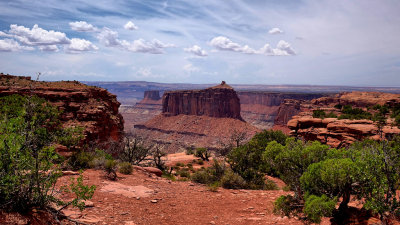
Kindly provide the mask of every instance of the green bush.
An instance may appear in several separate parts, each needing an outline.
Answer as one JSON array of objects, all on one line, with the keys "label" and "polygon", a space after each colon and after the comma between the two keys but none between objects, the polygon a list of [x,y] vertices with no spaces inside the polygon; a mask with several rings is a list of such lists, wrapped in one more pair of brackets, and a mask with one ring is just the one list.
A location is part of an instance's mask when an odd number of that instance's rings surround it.
[{"label": "green bush", "polygon": [[318,110],[313,110],[313,118],[325,118],[326,116],[326,115],[325,111],[317,109]]},{"label": "green bush", "polygon": [[204,165],[204,161],[202,159],[198,159],[197,162],[199,165]]},{"label": "green bush", "polygon": [[273,211],[275,214],[284,215],[288,217],[295,216],[302,211],[301,205],[298,199],[291,195],[281,195],[274,203],[274,211]]},{"label": "green bush", "polygon": [[[0,98],[0,206],[0,210],[19,211],[26,211],[34,207],[40,208],[44,208],[52,202],[62,203],[52,195],[57,180],[61,174],[58,166],[52,163],[60,159],[54,150],[53,144],[59,143],[61,139],[60,135],[64,133],[59,118],[59,114],[58,110],[43,99],[33,96],[25,97],[17,95],[6,96]],[[63,141],[67,142],[68,140],[64,138]]]},{"label": "green bush", "polygon": [[339,119],[348,119],[352,120],[365,119],[372,119],[372,114],[359,108],[352,108],[352,106],[350,105],[344,105],[341,111],[342,113],[343,114],[339,116]]},{"label": "green bush", "polygon": [[91,163],[94,158],[93,154],[82,150],[81,151],[74,153],[68,160],[68,164],[72,170],[78,170],[83,169],[92,168],[93,164],[94,163]]},{"label": "green bush", "polygon": [[195,156],[200,158],[205,161],[209,161],[210,154],[207,148],[197,148],[195,152]]},{"label": "green bush", "polygon": [[222,176],[221,181],[221,186],[227,189],[243,189],[247,188],[247,184],[245,180],[239,175],[230,170],[229,170]]},{"label": "green bush", "polygon": [[127,174],[128,175],[132,173],[133,169],[133,167],[131,163],[127,162],[123,162],[119,164],[119,172],[123,174]]},{"label": "green bush", "polygon": [[206,170],[199,170],[194,173],[193,173],[191,177],[192,181],[196,182],[197,183],[205,184],[209,184],[215,181],[212,175]]},{"label": "green bush", "polygon": [[320,223],[322,217],[331,217],[335,208],[337,199],[331,199],[329,198],[325,195],[319,196],[311,195],[306,198],[304,209],[304,212],[307,217],[307,221],[308,220],[313,223]]},{"label": "green bush", "polygon": [[117,164],[115,160],[107,160],[104,166],[104,169],[106,173],[108,179],[109,178],[111,180],[116,180],[117,177],[116,172],[116,168]]},{"label": "green bush", "polygon": [[177,171],[177,176],[178,174],[181,178],[182,177],[190,178],[190,172],[186,170],[182,170],[178,172]]},{"label": "green bush", "polygon": [[177,167],[184,167],[185,166],[184,163],[178,162],[174,165]]}]

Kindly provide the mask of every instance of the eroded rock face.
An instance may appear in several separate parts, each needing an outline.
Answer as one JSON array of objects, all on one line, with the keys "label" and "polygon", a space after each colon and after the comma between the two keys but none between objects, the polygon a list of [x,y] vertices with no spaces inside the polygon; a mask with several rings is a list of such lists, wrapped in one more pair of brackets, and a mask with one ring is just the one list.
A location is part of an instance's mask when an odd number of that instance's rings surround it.
[{"label": "eroded rock face", "polygon": [[239,91],[238,95],[240,99],[241,107],[241,115],[245,121],[261,129],[269,129],[276,125],[285,125],[291,117],[299,112],[301,100],[309,100],[322,97],[324,94],[298,93],[276,93],[272,92],[250,91]]},{"label": "eroded rock face", "polygon": [[240,101],[235,91],[225,83],[214,87],[201,90],[170,91],[163,94],[163,103],[162,114],[165,116],[174,116],[182,114],[185,115],[210,116],[209,117],[242,119],[240,115]]},{"label": "eroded rock face", "polygon": [[84,128],[84,143],[93,142],[100,144],[104,144],[110,141],[120,141],[122,138],[124,125],[122,116],[118,111],[120,104],[116,99],[116,96],[101,88],[88,86],[78,82],[42,82],[32,81],[28,79],[22,79],[18,77],[0,77],[0,96],[5,96],[14,94],[27,95],[33,94],[45,99],[62,111],[60,119],[66,127],[73,126],[79,126]]},{"label": "eroded rock face", "polygon": [[[355,120],[331,118],[312,118],[312,110],[321,109],[340,114],[339,110],[333,107],[338,104],[361,108],[365,110],[369,107],[379,104],[392,104],[400,102],[400,95],[396,94],[369,92],[353,92],[351,93],[342,93],[332,97],[324,97],[307,102],[303,102],[300,107],[301,109],[298,115],[289,120],[287,124],[288,128],[292,130],[291,135],[301,137],[307,141],[312,141],[317,140],[337,148],[347,146],[353,142],[369,138],[377,140],[381,138],[379,131],[375,122],[371,120]],[[388,125],[382,128],[382,137],[388,138],[396,134],[400,134],[400,128]],[[387,124],[392,124],[393,122],[391,118],[387,118]]]}]

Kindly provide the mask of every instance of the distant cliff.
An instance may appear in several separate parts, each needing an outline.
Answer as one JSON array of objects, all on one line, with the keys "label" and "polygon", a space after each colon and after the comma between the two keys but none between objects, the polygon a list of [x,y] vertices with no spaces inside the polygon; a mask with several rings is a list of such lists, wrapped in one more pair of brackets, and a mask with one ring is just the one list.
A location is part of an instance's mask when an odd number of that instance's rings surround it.
[{"label": "distant cliff", "polygon": [[195,90],[173,91],[165,92],[163,96],[163,103],[162,114],[165,116],[174,116],[182,114],[185,115],[210,116],[209,117],[242,119],[240,115],[240,101],[235,91],[228,85],[223,82],[221,85],[201,90]]},{"label": "distant cliff", "polygon": [[120,104],[116,99],[116,95],[110,94],[106,89],[88,86],[78,82],[52,82],[32,81],[29,77],[7,76],[0,76],[0,96],[5,96],[15,94],[26,95],[33,94],[45,99],[62,111],[60,120],[64,123],[64,126],[79,126],[84,128],[84,142],[88,143],[92,142],[106,145],[109,140],[118,141],[122,139],[124,125],[122,116],[118,111]]},{"label": "distant cliff", "polygon": [[250,91],[239,91],[238,95],[240,99],[241,107],[241,115],[244,120],[261,129],[267,129],[271,128],[275,125],[285,125],[291,117],[299,112],[299,105],[302,100],[309,100],[326,96],[326,94],[304,93],[282,93],[272,92]]}]

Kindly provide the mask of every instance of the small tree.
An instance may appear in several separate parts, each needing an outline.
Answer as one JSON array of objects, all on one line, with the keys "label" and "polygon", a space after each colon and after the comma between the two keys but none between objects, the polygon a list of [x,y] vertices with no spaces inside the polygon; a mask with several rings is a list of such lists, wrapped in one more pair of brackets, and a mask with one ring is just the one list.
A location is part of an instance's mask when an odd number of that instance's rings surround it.
[{"label": "small tree", "polygon": [[167,154],[163,151],[163,149],[160,145],[156,145],[153,147],[152,154],[153,162],[156,167],[161,170],[164,171],[166,170],[165,159],[164,159]]},{"label": "small tree", "polygon": [[147,157],[151,155],[151,150],[152,146],[147,143],[145,143],[145,138],[137,134],[129,134],[125,136],[124,141],[124,149],[121,155],[121,159],[124,161],[131,163],[135,165],[138,165],[145,160],[146,160]]},{"label": "small tree", "polygon": [[207,148],[197,148],[195,152],[195,156],[201,158],[202,160],[209,161],[210,154]]}]

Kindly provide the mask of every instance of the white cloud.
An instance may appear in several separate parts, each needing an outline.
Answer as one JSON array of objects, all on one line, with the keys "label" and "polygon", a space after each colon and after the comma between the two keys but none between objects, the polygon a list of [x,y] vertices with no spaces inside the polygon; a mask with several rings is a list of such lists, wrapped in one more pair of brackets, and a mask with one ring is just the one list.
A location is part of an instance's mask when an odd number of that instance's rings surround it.
[{"label": "white cloud", "polygon": [[226,37],[220,36],[214,38],[210,41],[210,45],[214,47],[219,50],[226,51],[231,51],[243,53],[248,54],[258,54],[274,56],[285,56],[294,55],[296,54],[294,50],[293,50],[288,42],[282,40],[278,42],[277,47],[275,48],[271,48],[270,44],[266,44],[261,48],[259,50],[255,50],[247,45],[242,46],[239,44],[232,41],[228,38]]},{"label": "white cloud", "polygon": [[71,44],[65,47],[66,52],[71,53],[79,53],[83,52],[90,51],[98,50],[98,47],[91,43],[90,41],[82,39],[76,38],[72,38],[71,40]]},{"label": "white cloud", "polygon": [[34,50],[34,48],[30,47],[22,46],[16,41],[12,39],[2,39],[4,40],[0,40],[0,52],[14,52],[22,50]]},{"label": "white cloud", "polygon": [[165,44],[162,42],[156,39],[150,42],[142,39],[135,40],[132,42],[127,41],[118,39],[118,33],[108,28],[104,28],[102,32],[97,36],[100,42],[104,44],[105,46],[110,47],[117,47],[127,51],[136,52],[155,54],[160,54],[164,53],[164,48],[174,47],[174,45],[172,44]]},{"label": "white cloud", "polygon": [[189,73],[201,71],[200,70],[198,67],[192,66],[194,65],[190,63],[188,64],[184,66],[183,65],[183,69],[184,71]]},{"label": "white cloud", "polygon": [[138,28],[139,27],[135,25],[132,21],[128,21],[124,26],[124,29],[129,30],[137,30]]},{"label": "white cloud", "polygon": [[59,51],[59,47],[58,49],[57,45],[41,45],[43,46],[39,46],[39,48],[41,51],[52,52],[57,52]]},{"label": "white cloud", "polygon": [[23,26],[19,26],[15,24],[11,24],[10,27],[9,33],[13,35],[14,39],[15,38],[23,44],[28,45],[34,46],[37,45],[47,45],[64,44],[68,44],[71,42],[67,37],[65,33],[59,32],[52,30],[48,31],[41,28],[36,24],[34,25],[32,29],[27,28]]},{"label": "white cloud", "polygon": [[184,51],[190,53],[194,54],[195,55],[203,57],[208,55],[206,51],[201,49],[201,47],[197,45],[193,45],[192,47],[188,48],[184,48]]},{"label": "white cloud", "polygon": [[275,35],[273,34],[280,34],[284,32],[280,29],[275,27],[275,28],[270,29],[268,33],[271,34]]},{"label": "white cloud", "polygon": [[94,26],[93,25],[88,23],[85,21],[77,21],[75,22],[70,22],[69,24],[72,30],[78,31],[81,32],[91,32],[99,30]]}]

